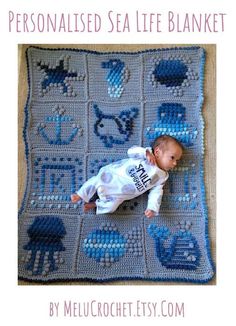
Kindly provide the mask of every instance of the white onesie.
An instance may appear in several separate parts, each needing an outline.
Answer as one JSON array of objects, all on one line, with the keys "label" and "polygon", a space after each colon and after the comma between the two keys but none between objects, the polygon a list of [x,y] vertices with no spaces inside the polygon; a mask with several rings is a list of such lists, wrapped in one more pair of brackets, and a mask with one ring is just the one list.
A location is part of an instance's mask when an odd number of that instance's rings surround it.
[{"label": "white onesie", "polygon": [[146,151],[147,149],[151,152],[150,148],[144,148],[136,146],[132,146],[127,153],[129,158],[121,160],[105,166],[100,169],[98,174],[84,183],[77,193],[85,202],[88,202],[97,191],[98,198],[96,202],[97,207],[96,214],[113,213],[123,201],[132,199],[151,189],[148,196],[148,203],[147,208],[155,212],[155,215],[158,215],[161,203],[163,192],[163,186],[168,178],[168,173],[162,170],[155,165],[150,164],[146,157]]}]

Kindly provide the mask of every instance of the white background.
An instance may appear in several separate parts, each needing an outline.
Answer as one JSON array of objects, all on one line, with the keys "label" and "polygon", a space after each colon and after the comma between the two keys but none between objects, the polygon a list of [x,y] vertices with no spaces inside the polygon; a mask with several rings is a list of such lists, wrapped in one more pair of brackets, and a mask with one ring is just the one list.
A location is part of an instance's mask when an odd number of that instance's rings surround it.
[{"label": "white background", "polygon": [[[235,94],[236,75],[235,64],[236,51],[235,46],[235,29],[236,13],[233,7],[234,1],[201,0],[193,1],[186,0],[144,1],[111,1],[74,1],[70,0],[10,1],[2,0],[0,14],[1,59],[0,63],[1,85],[1,116],[0,121],[1,161],[1,215],[0,219],[1,281],[0,294],[1,298],[0,315],[1,325],[21,324],[26,326],[31,325],[86,325],[94,322],[98,325],[113,325],[134,323],[138,325],[145,323],[152,325],[194,325],[219,324],[232,325],[235,321],[235,259],[235,200],[235,139],[234,135],[236,103]],[[171,44],[217,43],[217,207],[217,285],[185,286],[110,286],[17,286],[17,279],[17,95],[17,43],[122,43]],[[170,10],[181,13],[187,12],[192,13],[204,12],[211,13],[227,13],[225,20],[225,33],[215,33],[111,33],[68,34],[60,33],[9,33],[8,26],[8,10],[16,12],[96,12],[101,14],[111,10],[115,12],[127,12],[132,14],[136,9],[145,12],[166,12]],[[77,319],[49,318],[49,302],[66,300],[83,301],[93,300],[108,301],[135,301],[139,299],[145,301],[158,301],[163,300],[185,302],[185,318],[173,319],[169,318],[163,319],[146,318],[134,319],[127,318],[121,319],[102,319],[94,318],[81,320]]]}]

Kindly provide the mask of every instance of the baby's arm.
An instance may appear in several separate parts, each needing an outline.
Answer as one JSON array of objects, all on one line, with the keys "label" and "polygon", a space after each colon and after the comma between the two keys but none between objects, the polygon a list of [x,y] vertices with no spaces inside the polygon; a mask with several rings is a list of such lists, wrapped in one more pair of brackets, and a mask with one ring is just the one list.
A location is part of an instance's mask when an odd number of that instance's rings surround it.
[{"label": "baby's arm", "polygon": [[146,158],[148,161],[149,162],[154,165],[156,162],[155,156],[151,153],[151,148],[146,148],[135,146],[134,146],[130,148],[127,153],[130,158],[142,159]]},{"label": "baby's arm", "polygon": [[162,199],[163,191],[163,187],[164,183],[156,186],[150,190],[148,197],[148,201],[147,208],[145,211],[145,215],[149,218],[151,218],[158,215],[160,208]]}]

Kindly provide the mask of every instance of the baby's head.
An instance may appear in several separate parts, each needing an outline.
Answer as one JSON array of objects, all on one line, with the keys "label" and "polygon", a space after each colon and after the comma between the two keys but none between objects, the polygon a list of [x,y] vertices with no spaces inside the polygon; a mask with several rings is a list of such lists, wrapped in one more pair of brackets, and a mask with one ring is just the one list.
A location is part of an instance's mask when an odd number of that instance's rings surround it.
[{"label": "baby's head", "polygon": [[178,162],[182,156],[183,152],[184,149],[182,145],[179,141],[172,137],[167,135],[163,135],[155,139],[152,146],[153,153],[156,159],[157,164],[159,168],[163,170],[168,171],[176,166]]}]

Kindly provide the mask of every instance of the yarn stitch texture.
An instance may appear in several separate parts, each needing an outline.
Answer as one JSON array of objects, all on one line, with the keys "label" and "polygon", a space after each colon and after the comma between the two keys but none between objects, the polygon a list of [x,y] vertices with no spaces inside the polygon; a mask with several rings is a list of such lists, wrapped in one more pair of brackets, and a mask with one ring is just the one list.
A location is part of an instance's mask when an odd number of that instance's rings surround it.
[{"label": "yarn stitch texture", "polygon": [[[80,280],[103,281],[136,279],[145,280],[203,283],[207,282],[213,277],[215,270],[211,257],[208,233],[208,220],[204,181],[204,124],[202,115],[205,50],[199,47],[157,49],[137,52],[100,52],[70,49],[44,49],[30,46],[26,52],[29,91],[25,108],[25,120],[23,134],[27,167],[26,189],[19,213],[19,278],[39,282]],[[72,204],[70,197],[87,179],[97,174],[100,168],[110,163],[122,164],[122,159],[127,157],[127,149],[133,145],[150,146],[153,139],[163,134],[168,134],[178,139],[186,149],[179,165],[171,173],[165,188],[159,216],[149,220],[143,215],[147,202],[147,194],[123,203],[114,213],[96,216],[94,211],[85,214],[80,203]],[[94,189],[87,189],[88,192],[94,193]]]}]

